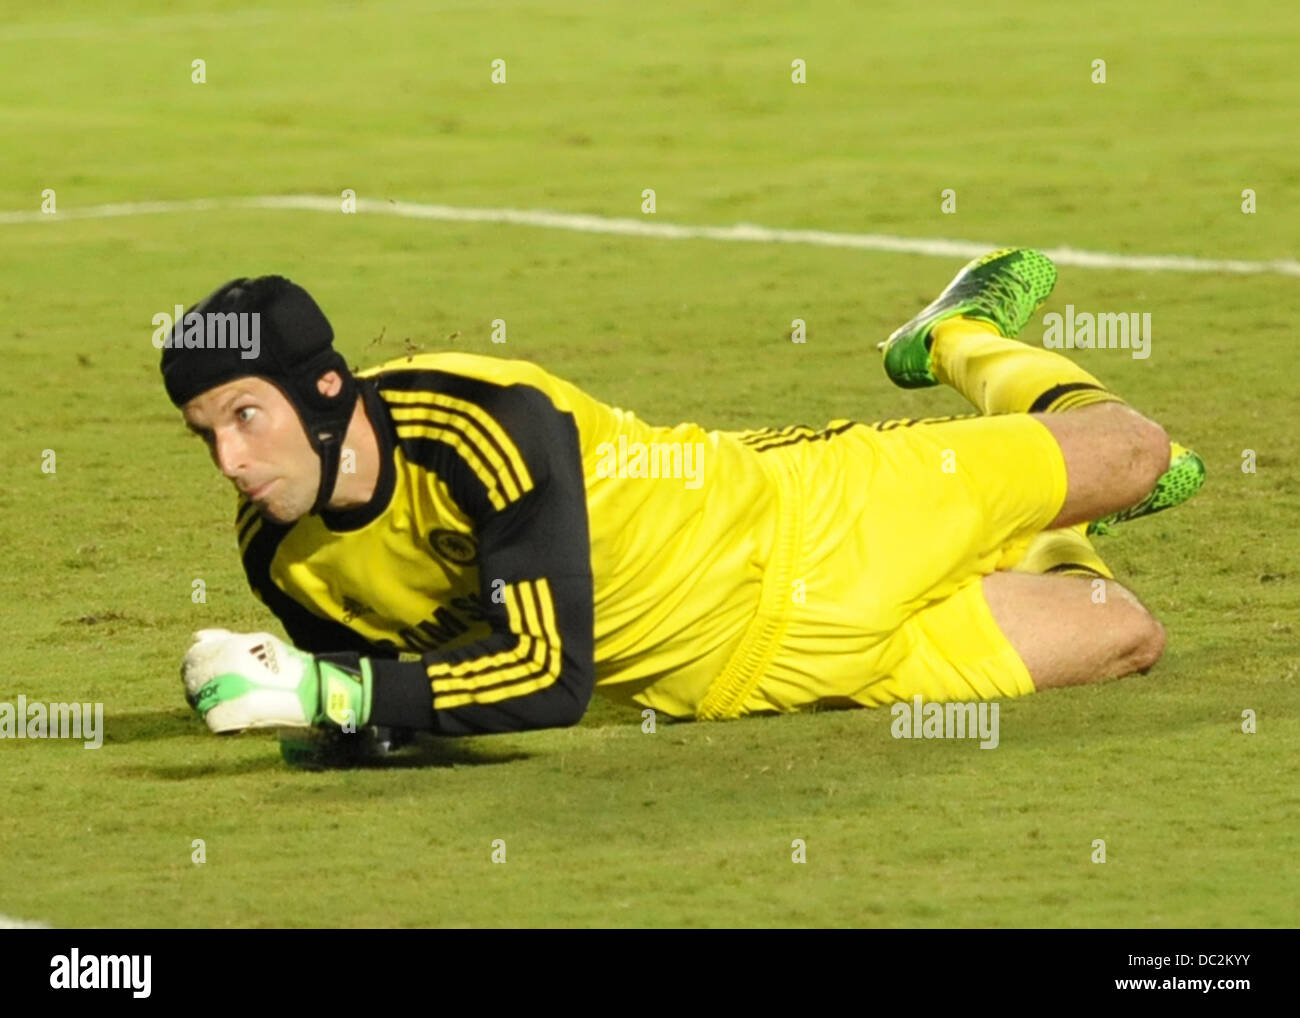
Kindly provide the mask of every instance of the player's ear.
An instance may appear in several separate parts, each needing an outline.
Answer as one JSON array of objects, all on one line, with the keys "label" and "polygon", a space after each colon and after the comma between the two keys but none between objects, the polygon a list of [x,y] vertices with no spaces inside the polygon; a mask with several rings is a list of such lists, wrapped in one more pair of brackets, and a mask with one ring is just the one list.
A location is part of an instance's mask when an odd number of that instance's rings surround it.
[{"label": "player's ear", "polygon": [[328,397],[332,397],[338,394],[342,388],[342,380],[337,371],[332,370],[323,374],[318,380],[317,387],[321,395]]}]

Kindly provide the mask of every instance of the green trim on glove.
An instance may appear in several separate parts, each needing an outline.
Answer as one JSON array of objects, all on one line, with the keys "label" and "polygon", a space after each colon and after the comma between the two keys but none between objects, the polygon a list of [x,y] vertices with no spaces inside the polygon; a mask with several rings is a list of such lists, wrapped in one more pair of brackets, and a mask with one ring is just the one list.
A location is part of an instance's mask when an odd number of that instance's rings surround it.
[{"label": "green trim on glove", "polygon": [[201,718],[205,718],[209,711],[220,704],[260,689],[259,685],[243,675],[232,673],[224,673],[206,683],[190,701],[191,705]]},{"label": "green trim on glove", "polygon": [[315,715],[309,714],[316,725],[329,725],[353,733],[370,720],[373,684],[369,659],[361,658],[359,675],[334,662],[316,661],[315,666],[319,679],[319,700]]}]

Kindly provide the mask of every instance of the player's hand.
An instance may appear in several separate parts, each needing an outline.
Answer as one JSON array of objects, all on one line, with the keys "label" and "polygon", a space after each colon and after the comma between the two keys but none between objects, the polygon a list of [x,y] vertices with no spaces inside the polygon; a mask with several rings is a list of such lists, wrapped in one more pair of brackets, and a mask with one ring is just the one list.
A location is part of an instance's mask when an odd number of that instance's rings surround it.
[{"label": "player's hand", "polygon": [[369,719],[371,679],[368,660],[360,659],[357,668],[312,656],[267,633],[240,634],[219,628],[198,631],[182,663],[182,676],[187,699],[215,734],[253,729],[331,726],[352,732]]}]

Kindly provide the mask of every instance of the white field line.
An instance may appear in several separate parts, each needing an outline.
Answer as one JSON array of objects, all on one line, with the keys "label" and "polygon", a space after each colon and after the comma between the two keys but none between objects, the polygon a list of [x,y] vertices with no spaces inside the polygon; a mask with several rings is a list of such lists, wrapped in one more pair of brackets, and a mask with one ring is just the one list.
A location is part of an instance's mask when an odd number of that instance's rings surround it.
[{"label": "white field line", "polygon": [[[363,199],[355,202],[359,213],[451,222],[497,223],[584,232],[676,240],[702,239],[734,242],[803,244],[967,260],[1004,245],[948,239],[922,239],[887,235],[770,228],[749,224],[729,226],[693,226],[638,219],[612,218],[594,215],[511,209],[494,209]],[[0,225],[94,218],[108,218],[167,213],[171,214],[242,208],[304,210],[341,215],[339,198],[305,195],[276,196],[120,203],[69,209],[48,215],[38,211],[0,212]],[[1300,276],[1300,261],[1289,259],[1268,260],[1210,259],[1178,255],[1131,255],[1061,248],[1043,249],[1058,265],[1097,269],[1117,269],[1146,272],[1166,271],[1217,274],[1260,274]]]}]

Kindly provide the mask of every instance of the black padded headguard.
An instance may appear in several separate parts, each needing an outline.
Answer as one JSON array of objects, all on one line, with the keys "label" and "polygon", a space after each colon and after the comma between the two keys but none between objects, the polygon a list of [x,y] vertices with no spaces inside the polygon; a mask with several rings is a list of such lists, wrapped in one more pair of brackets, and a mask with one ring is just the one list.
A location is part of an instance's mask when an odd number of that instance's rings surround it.
[{"label": "black padded headguard", "polygon": [[[175,325],[164,348],[160,366],[169,397],[178,408],[202,393],[239,377],[256,376],[277,385],[296,409],[309,440],[321,461],[320,486],[311,513],[320,512],[330,500],[337,477],[342,443],[358,397],[358,386],[343,357],[332,348],[333,330],[319,307],[305,290],[280,275],[231,280],[194,306]],[[197,322],[191,315],[258,313],[259,340],[255,351],[233,342],[221,349],[194,342],[192,331],[190,347],[185,346],[185,325]],[[343,383],[338,395],[322,396],[316,385],[322,373],[337,371]]]}]

